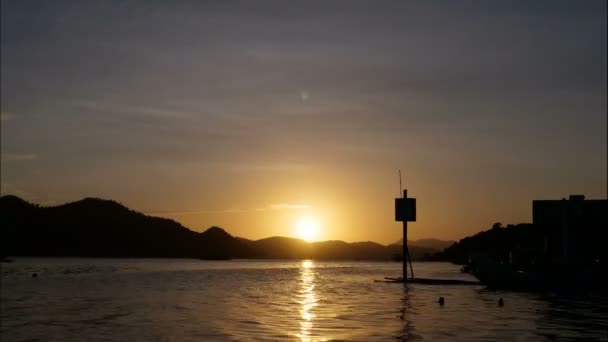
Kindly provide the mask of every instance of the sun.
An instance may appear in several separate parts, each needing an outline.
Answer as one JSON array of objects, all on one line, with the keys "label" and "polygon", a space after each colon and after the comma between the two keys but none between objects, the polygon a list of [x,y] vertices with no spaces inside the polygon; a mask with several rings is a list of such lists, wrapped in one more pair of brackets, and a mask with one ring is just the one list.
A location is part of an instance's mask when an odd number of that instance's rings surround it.
[{"label": "sun", "polygon": [[295,225],[294,225],[296,237],[308,241],[315,241],[319,238],[320,232],[320,223],[316,218],[308,216],[299,217],[295,222]]}]

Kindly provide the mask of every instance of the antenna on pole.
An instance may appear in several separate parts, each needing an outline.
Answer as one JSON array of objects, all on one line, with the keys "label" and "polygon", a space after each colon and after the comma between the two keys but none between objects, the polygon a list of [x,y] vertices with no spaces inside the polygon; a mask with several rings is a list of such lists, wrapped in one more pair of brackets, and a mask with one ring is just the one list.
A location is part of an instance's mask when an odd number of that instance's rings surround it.
[{"label": "antenna on pole", "polygon": [[399,174],[399,196],[403,196],[402,193],[403,189],[402,185],[402,181],[401,170],[400,169],[398,170]]}]

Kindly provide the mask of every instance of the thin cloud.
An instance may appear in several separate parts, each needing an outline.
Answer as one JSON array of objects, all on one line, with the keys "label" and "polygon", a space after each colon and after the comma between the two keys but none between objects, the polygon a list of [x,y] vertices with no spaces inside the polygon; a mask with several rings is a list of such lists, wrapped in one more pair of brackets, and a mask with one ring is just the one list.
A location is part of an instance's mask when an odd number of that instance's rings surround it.
[{"label": "thin cloud", "polygon": [[4,161],[25,161],[37,159],[37,155],[36,154],[28,153],[22,153],[24,154],[18,153],[2,153],[1,156],[1,160]]},{"label": "thin cloud", "polygon": [[300,204],[299,204],[279,203],[281,204],[271,204],[268,209],[275,210],[295,209],[302,209],[309,208],[313,207],[311,205],[301,204]]},{"label": "thin cloud", "polygon": [[8,121],[14,118],[15,116],[15,114],[13,113],[7,112],[4,112],[0,113],[0,121],[3,122]]},{"label": "thin cloud", "polygon": [[265,207],[245,208],[233,208],[218,210],[157,210],[145,211],[146,214],[153,215],[174,215],[178,216],[187,215],[206,214],[229,213],[256,212],[266,211],[289,210],[296,210],[300,209],[311,208],[311,205],[303,204],[298,204],[281,203],[277,204],[271,204]]},{"label": "thin cloud", "polygon": [[259,211],[263,211],[265,208],[247,208],[243,209],[235,208],[230,209],[216,210],[158,210],[144,211],[144,213],[151,215],[194,215],[198,214],[219,213],[233,213],[244,212]]},{"label": "thin cloud", "polygon": [[0,183],[0,195],[4,196],[5,195],[15,195],[23,198],[32,199],[33,196],[27,192],[9,183]]},{"label": "thin cloud", "polygon": [[147,107],[141,106],[112,103],[89,101],[72,101],[72,106],[89,110],[128,114],[142,116],[147,116],[163,118],[175,118],[186,117],[185,113],[178,111],[154,107]]}]

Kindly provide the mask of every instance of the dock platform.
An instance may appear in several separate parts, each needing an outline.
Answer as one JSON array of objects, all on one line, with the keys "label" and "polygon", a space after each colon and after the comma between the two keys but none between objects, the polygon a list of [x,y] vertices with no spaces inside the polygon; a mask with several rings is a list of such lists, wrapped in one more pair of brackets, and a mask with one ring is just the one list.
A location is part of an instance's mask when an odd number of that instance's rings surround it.
[{"label": "dock platform", "polygon": [[[453,279],[439,279],[417,278],[408,278],[407,283],[413,284],[436,285],[483,285],[478,281],[463,280]],[[398,283],[403,283],[403,277],[396,278],[390,277],[385,277],[384,280],[375,280],[375,282]]]}]

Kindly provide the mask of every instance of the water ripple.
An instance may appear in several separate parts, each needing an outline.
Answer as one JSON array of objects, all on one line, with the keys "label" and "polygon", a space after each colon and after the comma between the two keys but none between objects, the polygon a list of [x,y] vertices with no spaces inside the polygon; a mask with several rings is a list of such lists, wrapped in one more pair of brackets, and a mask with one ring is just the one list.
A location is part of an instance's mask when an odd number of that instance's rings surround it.
[{"label": "water ripple", "polygon": [[[48,340],[65,341],[198,341],[203,340],[224,341],[471,341],[606,340],[608,302],[605,297],[590,296],[570,297],[485,290],[481,287],[411,285],[405,288],[398,284],[374,283],[372,280],[400,274],[400,265],[392,263],[339,263],[308,261],[248,261],[208,262],[193,260],[159,260],[25,259],[3,266],[1,296],[2,341]],[[437,263],[419,263],[413,265],[420,277],[466,277],[453,265]],[[500,308],[496,305],[499,297],[505,298],[505,306]],[[447,304],[439,306],[436,299],[443,296]],[[30,276],[31,272],[39,272],[37,279]]]}]

